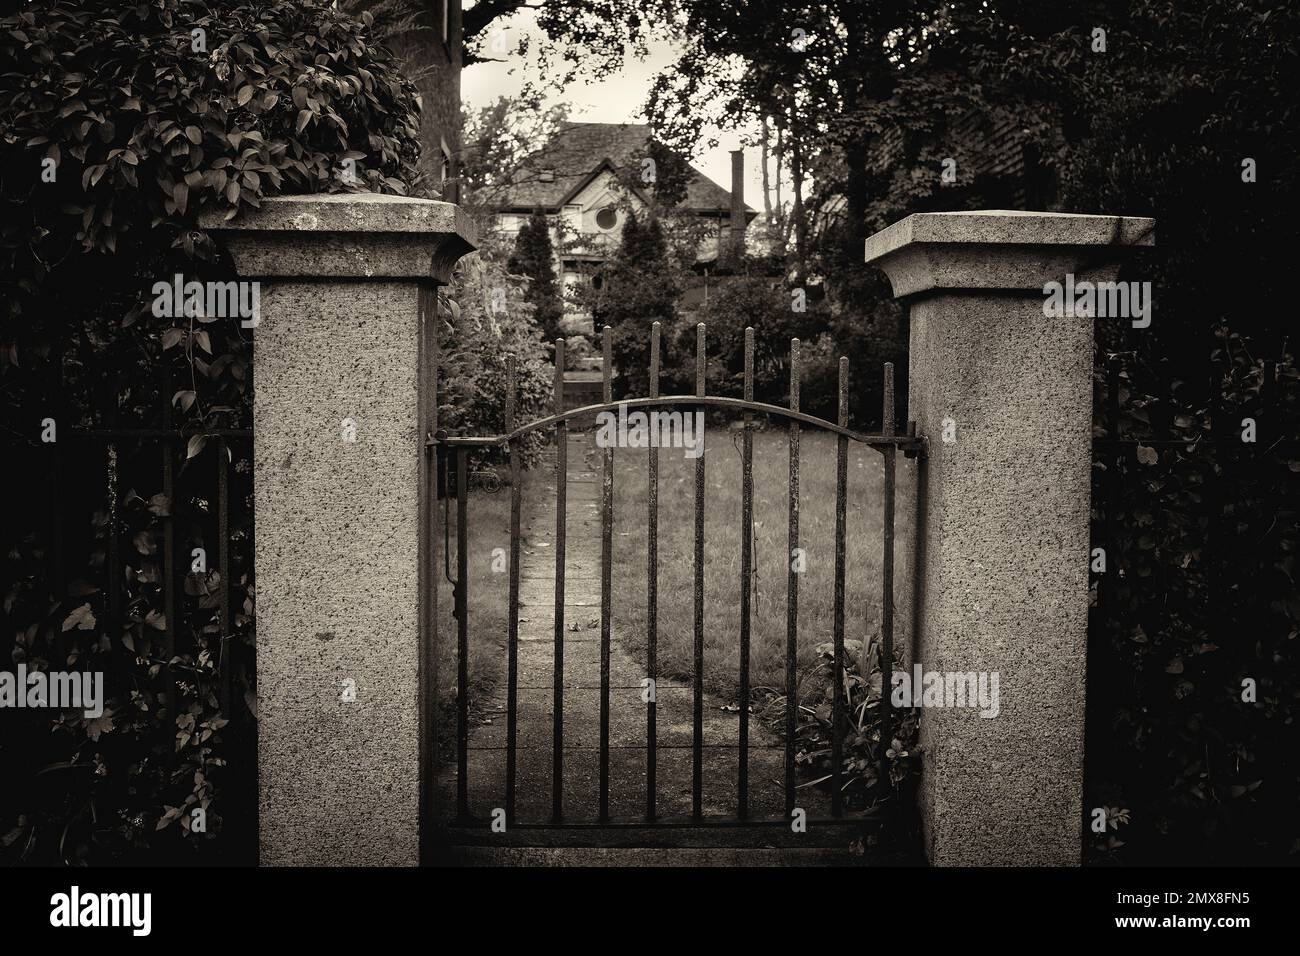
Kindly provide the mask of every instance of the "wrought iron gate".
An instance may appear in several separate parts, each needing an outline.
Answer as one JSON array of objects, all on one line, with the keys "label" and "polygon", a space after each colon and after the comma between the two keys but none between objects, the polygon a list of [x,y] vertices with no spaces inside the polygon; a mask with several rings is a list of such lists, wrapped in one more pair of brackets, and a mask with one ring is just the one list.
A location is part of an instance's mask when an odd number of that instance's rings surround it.
[{"label": "wrought iron gate", "polygon": [[[885,774],[891,717],[888,690],[893,659],[895,496],[896,456],[923,454],[924,444],[913,428],[896,433],[892,364],[884,367],[883,422],[880,434],[863,434],[848,428],[848,359],[839,360],[838,421],[833,423],[800,411],[800,342],[791,340],[789,408],[754,401],[754,332],[745,329],[743,399],[706,395],[706,328],[697,325],[694,395],[660,395],[660,323],[651,332],[648,397],[612,401],[610,328],[603,328],[603,403],[564,410],[564,339],[555,341],[554,415],[529,423],[518,424],[514,358],[509,361],[504,435],[452,436],[432,422],[426,492],[431,541],[449,535],[449,513],[440,530],[436,482],[445,474],[447,508],[456,501],[456,570],[452,578],[450,540],[445,541],[443,562],[428,575],[435,610],[439,575],[452,582],[457,652],[455,812],[432,825],[437,845],[520,846],[734,846],[815,845],[807,835],[815,832],[833,842],[880,823],[876,815],[846,812],[841,798],[843,765],[846,517],[849,442],[856,442],[881,452],[884,466],[881,610],[882,729],[879,759]],[[657,735],[655,695],[645,703],[645,808],[640,820],[614,819],[610,813],[610,688],[614,448],[601,451],[600,680],[598,811],[595,824],[566,821],[564,801],[564,682],[567,435],[569,421],[601,413],[677,407],[690,410],[725,409],[742,414],[742,500],[737,797],[734,813],[721,818],[703,813],[703,729],[705,453],[694,460],[694,643],[691,814],[680,818],[657,813]],[[784,818],[760,819],[750,813],[750,682],[751,594],[747,584],[754,566],[753,417],[756,413],[789,423],[789,549],[799,548],[800,430],[811,425],[837,437],[833,638],[835,651],[830,818],[807,819],[807,834],[791,840],[790,814],[796,809],[796,664],[799,576],[792,566],[788,576],[785,663]],[[469,812],[469,657],[468,488],[470,451],[486,447],[507,448],[511,482],[506,699],[505,829]],[[556,491],[553,676],[552,792],[550,820],[517,821],[521,473],[519,446],[530,432],[554,430]],[[659,481],[659,447],[648,448],[646,677],[657,681]],[[425,682],[424,720],[436,739],[436,678]],[[426,614],[426,641],[438,641],[436,611]]]}]

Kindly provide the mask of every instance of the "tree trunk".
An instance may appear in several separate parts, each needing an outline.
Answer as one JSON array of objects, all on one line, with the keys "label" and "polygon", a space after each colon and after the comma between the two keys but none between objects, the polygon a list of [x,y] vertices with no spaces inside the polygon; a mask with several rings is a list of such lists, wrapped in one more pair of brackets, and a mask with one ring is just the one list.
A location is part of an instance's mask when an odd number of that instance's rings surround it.
[{"label": "tree trunk", "polygon": [[806,246],[807,232],[803,199],[803,152],[800,137],[792,137],[791,160],[791,169],[793,184],[793,207],[792,212],[795,243],[795,256],[798,280],[802,281],[805,273]]},{"label": "tree trunk", "polygon": [[770,193],[769,162],[769,126],[768,117],[765,112],[762,117],[761,128],[761,152],[763,204],[766,227],[770,235],[772,225],[772,205]]}]

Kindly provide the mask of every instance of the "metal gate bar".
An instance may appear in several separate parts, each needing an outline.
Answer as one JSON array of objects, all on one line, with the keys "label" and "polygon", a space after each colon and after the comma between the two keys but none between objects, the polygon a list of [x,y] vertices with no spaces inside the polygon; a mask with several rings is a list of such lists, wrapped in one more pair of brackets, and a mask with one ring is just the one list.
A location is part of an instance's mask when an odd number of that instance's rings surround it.
[{"label": "metal gate bar", "polygon": [[[893,652],[894,601],[893,586],[894,570],[895,474],[897,447],[892,443],[884,447],[884,468],[883,521],[881,649],[880,666],[882,678],[881,709],[881,739],[878,747],[881,781],[889,781],[889,752],[892,736],[892,703],[891,699]],[[894,368],[892,363],[884,363],[882,435],[893,438],[895,432]]]},{"label": "metal gate bar", "polygon": [[[556,448],[556,540],[554,597],[553,762],[552,821],[559,824],[563,817],[563,672],[564,626],[565,562],[567,491],[567,421],[562,418],[556,422],[555,438]],[[564,413],[564,396],[565,340],[559,337],[555,342],[554,403],[556,416]]]},{"label": "metal gate bar", "polygon": [[[468,455],[475,447],[505,446],[509,455],[511,491],[507,691],[506,815],[512,829],[545,830],[545,825],[516,822],[518,762],[518,654],[521,479],[519,444],[530,431],[554,426],[556,498],[552,827],[563,822],[563,678],[568,419],[621,408],[684,405],[690,412],[718,406],[743,412],[739,739],[736,818],[708,821],[711,826],[744,826],[749,820],[749,711],[754,562],[753,413],[761,412],[787,418],[789,459],[787,617],[785,683],[784,801],[787,819],[796,806],[795,741],[798,728],[798,592],[801,425],[812,424],[836,435],[836,486],[831,804],[831,820],[843,819],[843,747],[846,722],[844,670],[848,444],[851,439],[881,450],[884,460],[881,642],[877,650],[882,674],[880,772],[887,781],[892,725],[889,691],[892,682],[894,509],[896,456],[900,447],[911,456],[924,449],[922,440],[895,434],[893,365],[884,365],[882,433],[865,435],[848,428],[848,359],[839,359],[836,424],[800,412],[801,343],[791,340],[789,408],[754,402],[754,331],[744,330],[744,399],[706,395],[706,326],[696,326],[695,395],[660,396],[661,328],[657,321],[651,328],[649,398],[612,402],[612,329],[602,329],[602,405],[564,410],[565,340],[555,340],[554,415],[524,426],[517,424],[517,359],[508,356],[504,435],[468,438],[437,431],[429,440],[442,464],[449,453],[457,501],[457,578],[454,584],[454,613],[457,623],[457,815],[462,824],[473,825],[468,802]],[[602,449],[599,805],[597,826],[616,826],[610,822],[610,710],[612,633],[613,447]],[[655,682],[657,678],[659,448],[651,444],[648,456],[647,642],[646,781],[645,824],[683,825],[681,820],[659,820],[656,807],[657,759]],[[702,453],[695,463],[694,554],[694,639],[691,814],[688,823],[703,824],[703,710],[705,459]],[[862,679],[869,675],[869,649],[863,646]],[[774,821],[752,821],[755,827],[771,826]],[[428,487],[437,488],[435,468]]]},{"label": "metal gate bar", "polygon": [[[694,628],[692,778],[692,816],[696,819],[702,818],[703,785],[703,672],[704,650],[704,583],[705,465],[706,449],[702,449],[695,461],[694,548]],[[706,331],[704,322],[696,325],[696,395],[702,397],[706,394]],[[698,411],[703,417],[703,408]]]},{"label": "metal gate bar", "polygon": [[[799,541],[800,428],[798,421],[792,420],[789,426],[788,450],[789,460],[788,542],[787,555],[787,629],[785,689],[786,695],[785,772],[785,812],[788,817],[796,807],[795,758],[795,739],[797,728],[797,683],[798,575],[795,569],[795,556]],[[796,338],[791,341],[790,364],[790,410],[799,412],[800,394],[800,341]]]},{"label": "metal gate bar", "polygon": [[[519,570],[521,502],[522,495],[518,439],[509,442],[509,462],[511,481],[510,537],[508,615],[507,738],[506,817],[509,825],[516,822],[518,669],[518,639],[520,574]],[[507,393],[505,423],[507,431],[513,431],[515,424],[517,397],[517,363],[514,354],[507,357]]]},{"label": "metal gate bar", "polygon": [[[646,771],[647,786],[646,799],[646,820],[651,823],[656,819],[657,721],[656,707],[657,693],[658,537],[658,505],[659,451],[656,443],[651,443],[648,453],[648,544],[647,567],[647,675],[649,682],[646,721],[647,756]],[[657,320],[652,324],[649,383],[650,398],[657,398],[659,394],[661,324]]]},{"label": "metal gate bar", "polygon": [[468,503],[467,470],[469,449],[457,449],[454,455],[457,508],[457,578],[454,589],[454,613],[457,623],[458,670],[457,675],[457,687],[458,787],[457,791],[458,817],[468,818],[468,662]]},{"label": "metal gate bar", "polygon": [[[739,674],[739,705],[737,811],[738,820],[746,820],[749,814],[748,748],[749,744],[750,656],[753,575],[753,515],[754,505],[753,474],[753,429],[752,414],[745,412],[742,442],[742,517]],[[754,387],[754,329],[747,326],[744,341],[744,376],[743,395],[746,402],[752,402]]]},{"label": "metal gate bar", "polygon": [[[602,449],[603,466],[601,500],[601,569],[600,702],[599,804],[599,821],[603,823],[609,820],[609,789],[610,767],[609,741],[610,725],[611,604],[612,570],[613,476],[613,445]],[[606,324],[602,334],[603,369],[602,382],[603,403],[612,402],[612,349],[611,328]]]},{"label": "metal gate bar", "polygon": [[[831,779],[832,801],[832,816],[838,818],[842,815],[842,764],[844,688],[845,574],[846,552],[846,518],[848,439],[842,434],[837,437],[836,502],[833,632],[833,649],[832,770]],[[840,357],[838,372],[838,423],[847,426],[848,408],[848,358]]]}]

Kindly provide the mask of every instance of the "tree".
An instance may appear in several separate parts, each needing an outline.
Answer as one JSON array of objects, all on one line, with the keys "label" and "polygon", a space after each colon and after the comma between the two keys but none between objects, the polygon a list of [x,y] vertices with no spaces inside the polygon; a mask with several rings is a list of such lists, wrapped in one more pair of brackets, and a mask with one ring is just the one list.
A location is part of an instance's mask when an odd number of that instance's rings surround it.
[{"label": "tree", "polygon": [[541,210],[537,210],[520,228],[517,234],[514,251],[508,262],[508,268],[511,273],[526,276],[529,282],[524,298],[534,308],[534,319],[548,342],[562,334],[560,325],[564,312],[564,303],[557,284],[554,263],[554,249],[551,241],[549,221]]},{"label": "tree", "polygon": [[483,224],[489,223],[498,207],[500,198],[509,187],[528,181],[525,176],[538,176],[537,170],[526,174],[524,167],[525,158],[536,151],[538,144],[547,142],[567,118],[567,106],[560,104],[545,107],[535,92],[526,91],[514,96],[503,96],[475,112],[462,112],[463,144],[459,167],[462,186],[460,204]]},{"label": "tree", "polygon": [[682,285],[681,269],[669,252],[669,246],[659,220],[653,216],[642,226],[636,211],[628,209],[621,237],[621,245],[602,276],[601,287],[592,294],[592,314],[597,333],[605,324],[612,328],[612,350],[618,374],[618,393],[622,396],[648,394],[649,350],[652,324],[659,321],[663,330],[662,339],[665,351],[662,361],[665,368],[672,366],[667,354],[677,314],[676,304]]}]

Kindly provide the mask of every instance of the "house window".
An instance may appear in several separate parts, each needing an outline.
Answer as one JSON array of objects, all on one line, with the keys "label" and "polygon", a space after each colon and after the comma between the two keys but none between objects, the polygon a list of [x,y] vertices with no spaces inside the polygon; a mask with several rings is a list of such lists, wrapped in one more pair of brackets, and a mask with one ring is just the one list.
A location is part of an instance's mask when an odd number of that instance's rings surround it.
[{"label": "house window", "polygon": [[617,225],[618,219],[616,211],[613,206],[607,206],[599,211],[596,216],[596,224],[602,229],[608,231],[613,229]]},{"label": "house window", "polygon": [[576,203],[564,206],[562,214],[562,227],[564,231],[569,232],[575,235],[580,235],[582,231],[582,207]]},{"label": "house window", "polygon": [[446,142],[444,138],[440,142],[441,163],[440,176],[440,192],[444,201],[457,201],[457,197],[454,192],[455,188],[453,162],[452,155]]}]

